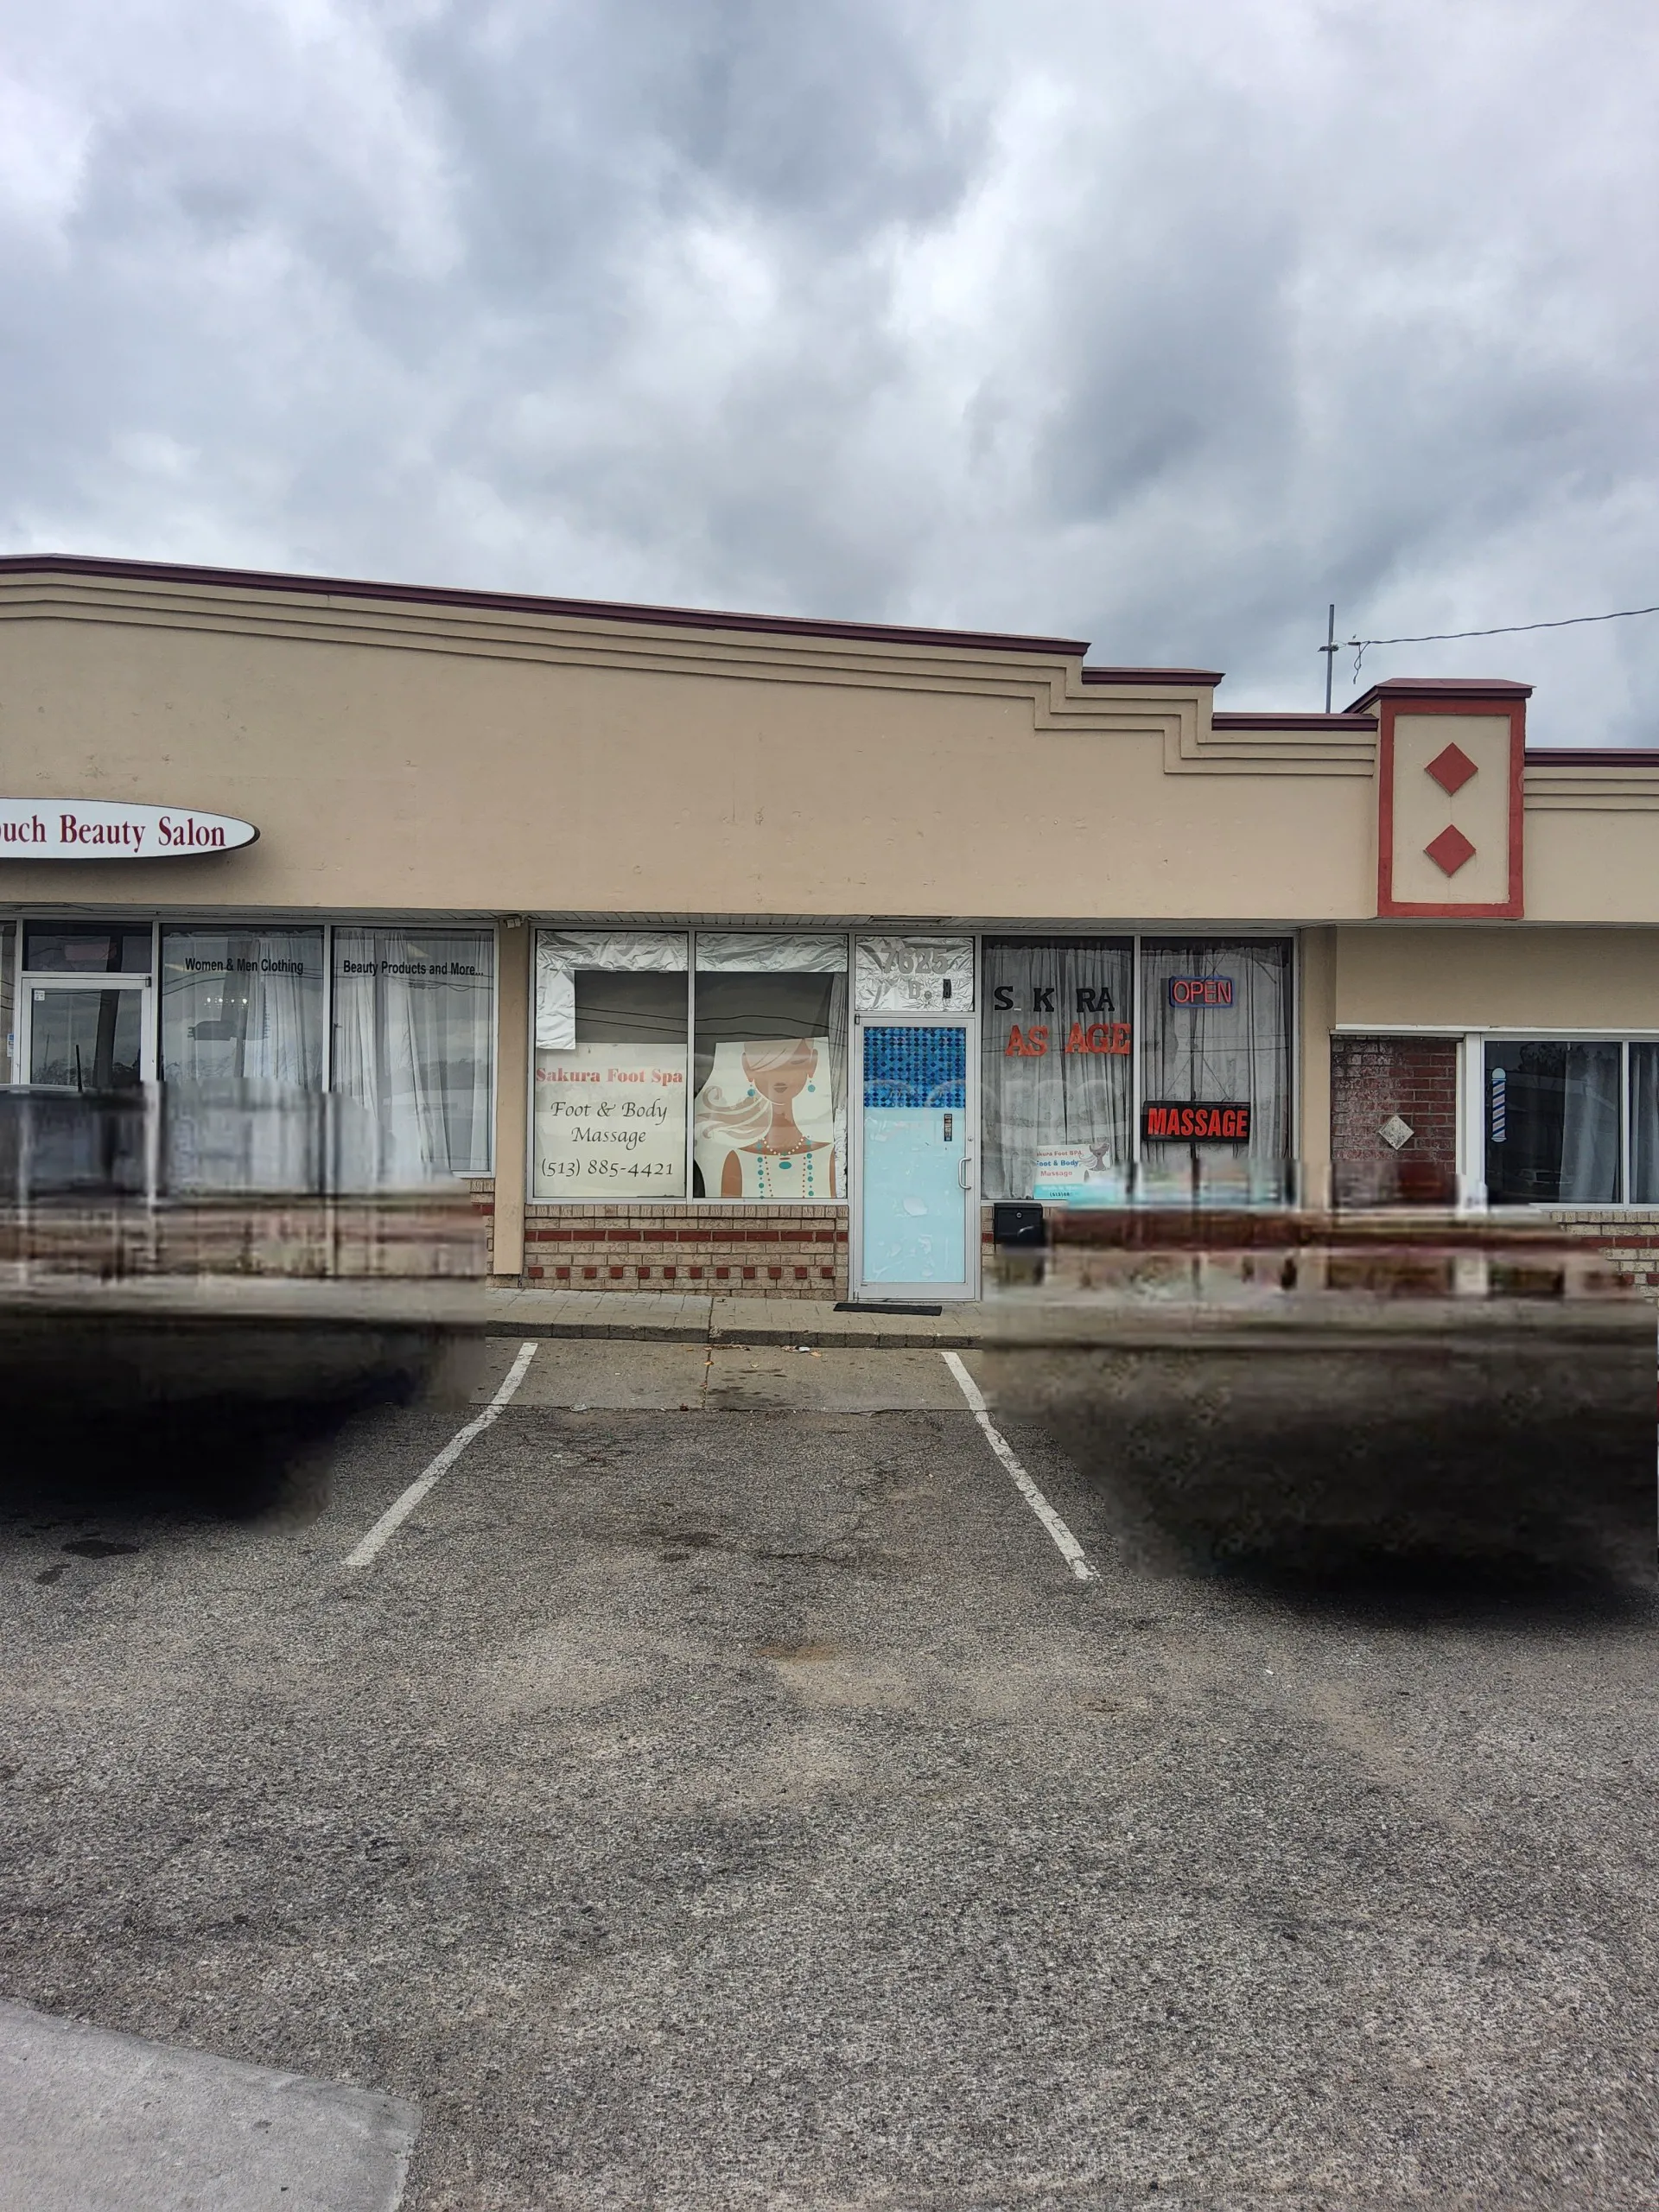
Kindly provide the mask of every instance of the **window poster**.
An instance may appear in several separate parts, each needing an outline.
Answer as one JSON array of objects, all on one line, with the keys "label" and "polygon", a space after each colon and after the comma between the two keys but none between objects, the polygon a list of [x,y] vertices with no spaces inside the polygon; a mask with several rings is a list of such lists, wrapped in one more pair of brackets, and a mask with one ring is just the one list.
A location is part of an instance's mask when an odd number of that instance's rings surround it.
[{"label": "window poster", "polygon": [[1034,1200],[1075,1208],[1122,1205],[1128,1197],[1128,1179],[1127,1163],[1114,1157],[1111,1142],[1040,1147],[1033,1164],[1031,1195]]},{"label": "window poster", "polygon": [[629,1042],[579,1042],[568,1050],[537,1052],[534,1106],[535,1194],[539,1198],[683,1198],[685,1194],[685,1106],[688,1072],[683,1046]]},{"label": "window poster", "polygon": [[702,1195],[711,1198],[823,1202],[839,1198],[842,1186],[829,1036],[718,1044],[694,1107],[694,1155]]},{"label": "window poster", "polygon": [[1032,1199],[1071,1208],[1123,1203],[1136,1146],[1132,1116],[1134,1058],[1132,941],[1122,939],[987,939],[983,950],[983,1189],[989,1198]]}]

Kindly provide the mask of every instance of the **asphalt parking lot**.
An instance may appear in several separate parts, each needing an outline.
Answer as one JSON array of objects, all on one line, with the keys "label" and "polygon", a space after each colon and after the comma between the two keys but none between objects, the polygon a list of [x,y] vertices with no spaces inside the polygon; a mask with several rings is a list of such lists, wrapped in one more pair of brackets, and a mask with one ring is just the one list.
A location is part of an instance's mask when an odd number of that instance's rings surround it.
[{"label": "asphalt parking lot", "polygon": [[500,1340],[435,1402],[279,1437],[239,1514],[223,1505],[261,1440],[224,1425],[146,1440],[48,1420],[12,1433],[0,1543],[6,1592],[0,1740],[0,1998],[193,2049],[395,2093],[421,2110],[405,2202],[418,2212],[617,2208],[1651,2206],[1658,2202],[1659,1607],[1653,1598],[1650,1426],[1644,1508],[1627,1468],[1573,1486],[1580,1553],[1567,1573],[1530,1507],[1481,1570],[1446,1549],[1276,1562],[1271,1528],[1230,1548],[1180,1540],[1225,1420],[1189,1391],[1173,1494],[1158,1494],[1160,1366],[1076,1363],[1033,1379],[968,1352],[1012,1450],[1084,1553],[1076,1574],[975,1423],[957,1377],[936,1352],[542,1343],[512,1400],[361,1567],[346,1560],[506,1375],[519,1346]]}]

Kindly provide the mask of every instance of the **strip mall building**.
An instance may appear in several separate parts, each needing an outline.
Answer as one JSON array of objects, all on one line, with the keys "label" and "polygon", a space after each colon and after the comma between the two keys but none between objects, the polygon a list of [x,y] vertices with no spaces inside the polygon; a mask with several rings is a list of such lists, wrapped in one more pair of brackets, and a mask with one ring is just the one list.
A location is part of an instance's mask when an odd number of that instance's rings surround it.
[{"label": "strip mall building", "polygon": [[[1095,666],[1082,642],[700,613],[51,556],[0,560],[0,987],[12,1084],[106,1090],[150,1082],[350,1099],[382,1183],[462,1177],[492,1214],[495,1274],[580,1288],[755,1288],[807,1297],[975,1296],[996,1206],[1405,1199],[1539,1210],[1644,1268],[1659,1240],[1659,753],[1527,750],[1523,684],[1390,679],[1334,715],[1217,711],[1215,671]],[[282,1162],[204,1162],[203,1176],[282,1187]]]}]

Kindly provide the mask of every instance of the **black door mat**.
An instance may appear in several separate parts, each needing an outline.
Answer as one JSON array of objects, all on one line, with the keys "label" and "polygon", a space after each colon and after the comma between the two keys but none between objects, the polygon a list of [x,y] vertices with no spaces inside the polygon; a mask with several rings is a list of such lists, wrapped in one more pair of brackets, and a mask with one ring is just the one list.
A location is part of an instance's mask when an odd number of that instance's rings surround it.
[{"label": "black door mat", "polygon": [[941,1317],[943,1311],[942,1306],[845,1301],[836,1303],[833,1310],[837,1313],[885,1315]]}]

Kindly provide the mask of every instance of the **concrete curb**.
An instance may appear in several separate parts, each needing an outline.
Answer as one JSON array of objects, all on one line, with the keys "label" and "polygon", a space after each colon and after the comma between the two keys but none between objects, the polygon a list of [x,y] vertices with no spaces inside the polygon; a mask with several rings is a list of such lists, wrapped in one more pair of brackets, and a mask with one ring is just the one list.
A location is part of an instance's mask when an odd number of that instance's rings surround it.
[{"label": "concrete curb", "polygon": [[811,1321],[658,1325],[647,1321],[552,1320],[537,1317],[492,1318],[481,1328],[486,1336],[521,1340],[604,1341],[711,1345],[727,1348],[810,1346],[815,1349],[1046,1351],[1208,1351],[1254,1350],[1374,1352],[1382,1346],[1447,1351],[1535,1344],[1542,1338],[1585,1344],[1652,1339],[1656,1332],[1651,1308],[1622,1306],[1591,1310],[1503,1306],[1494,1303],[1449,1311],[1382,1308],[1364,1313],[1305,1308],[1293,1314],[1237,1315],[1209,1308],[1173,1314],[1115,1313],[1016,1327],[996,1321],[919,1331],[914,1325],[827,1327]]},{"label": "concrete curb", "polygon": [[1058,1299],[1014,1293],[944,1309],[941,1315],[841,1313],[828,1301],[645,1293],[566,1293],[474,1284],[249,1279],[155,1279],[113,1283],[63,1278],[0,1285],[0,1337],[67,1332],[66,1341],[130,1332],[182,1357],[202,1341],[232,1348],[238,1339],[334,1345],[343,1357],[355,1338],[365,1358],[398,1333],[693,1344],[949,1350],[1220,1349],[1230,1343],[1279,1347],[1438,1341],[1448,1347],[1503,1341],[1652,1341],[1659,1315],[1644,1298],[1376,1297],[1324,1290],[1241,1300],[1110,1296]]}]

